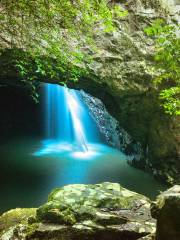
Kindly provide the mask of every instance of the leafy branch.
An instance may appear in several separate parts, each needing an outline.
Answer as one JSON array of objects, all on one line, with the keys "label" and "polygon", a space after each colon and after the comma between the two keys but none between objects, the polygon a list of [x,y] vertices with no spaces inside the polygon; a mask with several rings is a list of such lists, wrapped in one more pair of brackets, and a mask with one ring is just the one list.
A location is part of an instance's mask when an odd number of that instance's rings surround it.
[{"label": "leafy branch", "polygon": [[153,25],[145,29],[146,34],[154,39],[155,43],[155,54],[154,58],[156,63],[155,68],[157,70],[158,76],[154,79],[154,83],[160,90],[160,98],[163,102],[162,105],[167,113],[171,115],[180,115],[180,56],[180,40],[179,36],[180,30],[180,26],[178,25],[166,24],[164,20],[159,19],[152,24]]}]

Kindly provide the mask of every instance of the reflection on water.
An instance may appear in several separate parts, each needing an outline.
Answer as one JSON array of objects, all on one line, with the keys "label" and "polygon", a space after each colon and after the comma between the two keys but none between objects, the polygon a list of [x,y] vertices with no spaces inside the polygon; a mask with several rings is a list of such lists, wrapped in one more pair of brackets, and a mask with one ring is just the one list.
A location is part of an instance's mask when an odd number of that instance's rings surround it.
[{"label": "reflection on water", "polygon": [[12,140],[5,144],[0,146],[0,170],[1,168],[0,181],[1,196],[0,199],[0,211],[2,212],[9,209],[19,207],[36,207],[45,202],[48,194],[53,188],[62,186],[67,184],[80,183],[98,183],[106,181],[113,182],[118,182],[123,186],[137,192],[144,194],[149,197],[154,198],[158,193],[166,188],[154,180],[153,177],[137,169],[133,168],[126,163],[126,156],[119,151],[110,147],[100,144],[89,144],[88,147],[89,151],[86,153],[80,152],[72,145],[64,143],[59,144],[59,143],[51,141],[42,142],[42,144],[39,139],[31,138],[21,138]]}]

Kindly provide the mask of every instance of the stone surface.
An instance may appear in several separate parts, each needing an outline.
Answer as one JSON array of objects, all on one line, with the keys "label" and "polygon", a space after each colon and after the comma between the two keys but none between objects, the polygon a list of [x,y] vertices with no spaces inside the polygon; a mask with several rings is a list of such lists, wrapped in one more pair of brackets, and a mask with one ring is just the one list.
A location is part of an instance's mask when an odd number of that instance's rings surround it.
[{"label": "stone surface", "polygon": [[155,240],[155,234],[152,234],[148,235],[137,240]]},{"label": "stone surface", "polygon": [[155,220],[150,215],[150,200],[144,196],[128,190],[115,183],[101,183],[103,184],[89,185],[82,185],[78,184],[66,186],[62,188],[56,189],[49,195],[48,202],[39,208],[37,210],[36,221],[29,221],[24,224],[22,222],[16,226],[12,225],[8,230],[4,231],[1,240],[27,239],[42,240],[50,239],[75,240],[100,240],[135,240],[155,232]]},{"label": "stone surface", "polygon": [[92,72],[93,77],[81,80],[72,87],[81,88],[102,100],[110,114],[117,119],[121,127],[126,130],[135,142],[139,142],[142,145],[143,153],[140,160],[139,156],[130,162],[133,166],[137,166],[153,173],[155,177],[171,184],[180,183],[180,163],[179,159],[180,155],[180,125],[179,117],[171,117],[165,114],[162,108],[160,107],[161,103],[158,97],[158,92],[152,84],[152,79],[157,75],[153,67],[153,58],[154,46],[153,41],[146,36],[143,29],[154,20],[160,17],[171,20],[177,18],[177,8],[173,5],[172,1],[150,0],[135,0],[133,1],[130,0],[126,1],[119,1],[129,12],[128,17],[124,19],[119,19],[117,22],[118,32],[102,34],[96,36],[96,43],[98,48],[98,52],[94,53],[89,49],[90,54],[92,55],[93,61],[87,66]]},{"label": "stone surface", "polygon": [[156,239],[159,240],[179,240],[180,238],[180,185],[175,185],[175,186],[164,192],[158,196],[156,202],[152,204],[152,208],[151,210],[153,218],[154,216],[157,220],[157,224]]},{"label": "stone surface", "polygon": [[1,235],[3,230],[5,230],[9,228],[9,227],[13,227],[22,222],[25,222],[29,219],[27,218],[31,218],[35,217],[36,213],[36,209],[34,208],[27,208],[29,209],[23,208],[19,208],[8,211],[0,216],[0,237]]},{"label": "stone surface", "polygon": [[132,159],[140,159],[142,158],[143,150],[141,145],[139,142],[135,142],[129,134],[121,127],[119,123],[115,118],[110,115],[105,106],[101,100],[90,95],[81,90],[80,92],[83,100],[88,108],[91,115],[95,121],[102,135],[105,139],[107,143],[115,148],[119,149],[126,154],[128,161],[132,161]]}]

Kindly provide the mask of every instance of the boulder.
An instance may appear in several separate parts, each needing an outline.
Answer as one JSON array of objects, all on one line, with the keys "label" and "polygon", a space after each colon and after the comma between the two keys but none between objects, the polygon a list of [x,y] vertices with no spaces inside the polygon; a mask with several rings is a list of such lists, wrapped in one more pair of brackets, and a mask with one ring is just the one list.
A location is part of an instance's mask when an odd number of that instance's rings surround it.
[{"label": "boulder", "polygon": [[179,240],[180,238],[180,185],[175,185],[175,186],[164,192],[158,196],[156,202],[152,204],[151,213],[152,211],[152,216],[156,218],[157,220],[157,224],[156,239],[159,240]]},{"label": "boulder", "polygon": [[46,203],[37,209],[36,220],[32,221],[28,220],[28,223],[23,224],[22,221],[19,225],[14,226],[3,232],[1,240],[23,239],[40,240],[52,239],[73,240],[101,240],[135,240],[146,236],[155,232],[156,221],[150,216],[150,200],[144,196],[126,189],[116,183],[101,183],[103,184],[89,185],[78,184],[72,185],[68,185],[64,187],[56,189],[50,194],[47,203]]}]

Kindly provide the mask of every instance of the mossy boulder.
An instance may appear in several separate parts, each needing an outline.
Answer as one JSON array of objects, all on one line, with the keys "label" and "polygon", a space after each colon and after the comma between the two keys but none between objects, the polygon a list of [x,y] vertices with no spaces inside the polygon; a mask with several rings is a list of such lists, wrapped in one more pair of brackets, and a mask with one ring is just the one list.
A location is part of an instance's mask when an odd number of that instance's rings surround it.
[{"label": "mossy boulder", "polygon": [[56,189],[49,195],[48,202],[37,209],[36,215],[33,222],[31,218],[23,223],[22,221],[18,221],[16,225],[9,224],[10,228],[3,231],[3,235],[1,236],[1,240],[23,239],[30,240],[62,239],[63,240],[100,240],[98,239],[107,240],[135,240],[155,232],[155,221],[150,214],[150,200],[144,196],[126,189],[116,183],[106,183],[91,185],[85,185],[81,184],[69,185]]},{"label": "mossy boulder", "polygon": [[96,222],[103,222],[109,224],[113,224],[119,220],[121,223],[120,217],[116,214],[110,213],[114,211],[127,210],[132,210],[136,205],[143,206],[145,205],[150,206],[147,198],[143,196],[125,189],[118,184],[110,183],[101,183],[103,184],[91,185],[83,185],[79,184],[73,185],[69,185],[62,188],[56,189],[49,195],[48,202],[37,210],[37,217],[39,221],[45,222],[49,222],[67,224],[72,225],[77,222],[88,220],[92,220]]},{"label": "mossy boulder", "polygon": [[[69,231],[74,233],[74,236],[78,235],[79,239],[83,239],[88,236],[88,239],[96,239],[96,235],[100,237],[102,234],[107,235],[105,239],[110,239],[113,235],[116,240],[118,235],[122,237],[127,235],[132,236],[128,239],[137,239],[138,237],[147,235],[155,230],[155,221],[151,218],[149,210],[150,204],[150,200],[144,196],[128,190],[116,183],[110,183],[106,183],[91,185],[75,184],[56,189],[49,195],[48,202],[39,208],[37,210],[37,219],[42,223],[40,229],[50,225],[66,225],[66,228],[71,229]],[[66,231],[62,227],[61,231]],[[74,239],[73,237],[67,239]]]}]

